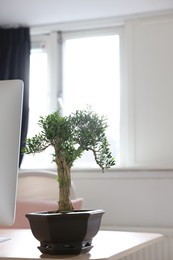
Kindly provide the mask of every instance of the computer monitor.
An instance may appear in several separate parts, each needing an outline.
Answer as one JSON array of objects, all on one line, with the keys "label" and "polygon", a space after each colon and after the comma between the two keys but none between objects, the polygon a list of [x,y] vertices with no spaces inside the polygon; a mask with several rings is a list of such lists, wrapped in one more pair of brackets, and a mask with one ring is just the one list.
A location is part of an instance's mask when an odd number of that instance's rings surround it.
[{"label": "computer monitor", "polygon": [[0,226],[8,226],[12,225],[15,219],[16,197],[17,185],[19,156],[20,146],[21,120],[22,113],[23,95],[23,82],[20,80],[6,80],[4,81],[0,81]]}]

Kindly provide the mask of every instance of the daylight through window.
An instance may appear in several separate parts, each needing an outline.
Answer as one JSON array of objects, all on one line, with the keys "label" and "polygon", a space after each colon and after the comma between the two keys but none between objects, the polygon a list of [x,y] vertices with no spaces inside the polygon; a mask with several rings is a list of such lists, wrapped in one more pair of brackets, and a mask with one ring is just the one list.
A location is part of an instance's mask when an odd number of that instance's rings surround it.
[{"label": "daylight through window", "polygon": [[[54,74],[57,69],[57,95],[48,95],[52,92],[49,80],[50,65],[52,69],[52,64],[56,64],[55,59],[56,55],[49,56],[49,53],[46,48],[36,49],[32,49],[30,61],[30,75],[29,122],[28,137],[32,136],[38,132],[39,128],[37,123],[40,115],[46,115],[50,111],[47,106],[51,104],[50,97],[53,98],[52,103],[59,105],[63,114],[66,115],[78,109],[86,108],[87,105],[90,105],[94,111],[107,117],[109,127],[107,133],[108,138],[111,145],[111,150],[116,158],[117,165],[119,161],[120,119],[120,40],[118,34],[96,35],[82,37],[76,36],[70,37],[64,36],[62,48],[57,45],[57,50],[61,50],[61,61],[57,61],[57,68],[53,68]],[[23,161],[21,168],[51,168],[55,166],[51,161],[51,155],[53,151],[51,149],[43,154],[31,155],[25,155]],[[87,168],[96,167],[93,157],[88,151],[83,157],[76,162],[74,166]],[[58,77],[62,78],[60,81]]]}]

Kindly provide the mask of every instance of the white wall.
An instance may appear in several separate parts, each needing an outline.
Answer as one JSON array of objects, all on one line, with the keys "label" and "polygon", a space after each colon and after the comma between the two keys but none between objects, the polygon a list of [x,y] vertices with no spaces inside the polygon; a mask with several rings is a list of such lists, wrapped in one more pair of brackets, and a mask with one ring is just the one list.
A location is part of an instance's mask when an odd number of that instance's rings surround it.
[{"label": "white wall", "polygon": [[98,208],[103,208],[106,212],[103,217],[102,224],[103,226],[112,227],[134,227],[159,228],[157,227],[166,228],[173,228],[173,171],[147,170],[137,170],[134,169],[130,170],[110,170],[104,173],[100,172],[73,172],[72,177],[76,186],[77,196],[85,198],[83,208],[87,209]]}]

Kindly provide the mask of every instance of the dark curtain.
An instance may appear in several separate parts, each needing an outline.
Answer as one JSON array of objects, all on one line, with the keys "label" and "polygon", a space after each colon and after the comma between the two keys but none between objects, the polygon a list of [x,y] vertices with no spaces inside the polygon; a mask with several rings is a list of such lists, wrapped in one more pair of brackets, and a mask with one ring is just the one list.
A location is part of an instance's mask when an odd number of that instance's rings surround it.
[{"label": "dark curtain", "polygon": [[29,28],[21,27],[23,28],[7,28],[9,29],[0,28],[0,80],[20,79],[23,80],[24,84],[23,110],[22,118],[21,137],[20,153],[19,164],[19,168],[22,161],[23,155],[21,154],[21,150],[24,145],[24,141],[26,137],[27,133],[28,125],[29,101],[29,73],[30,51],[30,32]]}]

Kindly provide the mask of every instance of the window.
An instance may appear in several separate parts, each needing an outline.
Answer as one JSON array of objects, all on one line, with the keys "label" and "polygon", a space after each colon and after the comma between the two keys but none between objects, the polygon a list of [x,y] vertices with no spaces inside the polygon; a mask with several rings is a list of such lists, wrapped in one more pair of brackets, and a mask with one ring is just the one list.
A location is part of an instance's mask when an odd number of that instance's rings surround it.
[{"label": "window", "polygon": [[[37,125],[38,117],[49,112],[49,104],[56,103],[61,110],[62,114],[66,115],[78,109],[84,108],[88,105],[91,105],[92,109],[101,115],[105,115],[108,119],[109,128],[107,134],[113,153],[118,163],[119,159],[120,121],[120,35],[114,31],[90,31],[92,32],[76,33],[77,34],[66,33],[56,34],[61,38],[58,40],[57,51],[58,55],[50,56],[47,48],[33,48],[31,55],[30,105],[30,110],[29,129],[28,136],[31,136],[39,130]],[[50,155],[52,150],[43,154],[31,156],[24,156],[24,160],[22,164],[22,168],[52,168]],[[48,76],[49,67],[51,63],[56,64],[55,57],[57,57],[57,86],[56,95],[50,95],[52,86],[48,87],[51,75]],[[79,167],[93,167],[97,166],[93,162],[93,157],[87,152],[83,157],[76,162],[74,166]],[[56,69],[54,66],[53,70],[55,74]]]},{"label": "window", "polygon": [[[107,135],[111,144],[111,150],[118,160],[119,154],[119,132],[120,110],[120,85],[119,52],[119,35],[114,34],[112,35],[105,35],[82,37],[66,39],[64,40],[63,79],[63,113],[68,114],[76,109],[85,108],[88,104],[91,105],[92,109],[101,115],[105,115],[107,117],[109,126],[107,133]],[[80,165],[87,166],[88,163],[91,167],[91,162],[93,162],[93,156],[89,157],[89,153],[87,151],[86,155],[79,159],[75,165],[82,166]],[[93,163],[94,168],[95,163]]]},{"label": "window", "polygon": [[[38,122],[40,115],[47,115],[49,110],[49,104],[50,96],[49,98],[48,79],[48,52],[47,45],[45,41],[34,41],[32,47],[30,58],[30,81],[29,104],[29,121],[28,132],[27,137],[31,137],[36,134],[39,130]],[[41,154],[37,154],[33,156],[31,155],[24,155],[22,163],[21,168],[43,168],[48,166],[48,160],[50,163],[51,159],[48,151]]]}]

